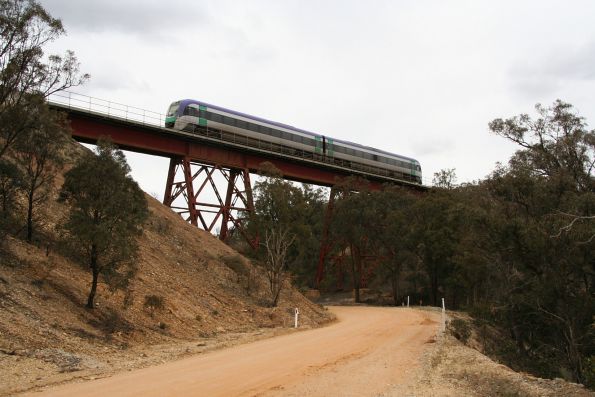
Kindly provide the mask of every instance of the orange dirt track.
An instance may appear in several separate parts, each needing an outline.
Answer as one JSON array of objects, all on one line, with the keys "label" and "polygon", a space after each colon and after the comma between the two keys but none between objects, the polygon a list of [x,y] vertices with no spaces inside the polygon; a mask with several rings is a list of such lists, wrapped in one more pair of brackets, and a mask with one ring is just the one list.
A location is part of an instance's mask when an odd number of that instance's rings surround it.
[{"label": "orange dirt track", "polygon": [[108,378],[59,386],[45,391],[27,394],[33,396],[212,396],[327,396],[331,395],[352,396],[375,396],[411,382],[415,370],[419,367],[422,354],[437,332],[440,319],[439,313],[400,308],[359,307],[329,307],[339,320],[328,327],[286,335],[187,358],[161,365],[119,374]]}]

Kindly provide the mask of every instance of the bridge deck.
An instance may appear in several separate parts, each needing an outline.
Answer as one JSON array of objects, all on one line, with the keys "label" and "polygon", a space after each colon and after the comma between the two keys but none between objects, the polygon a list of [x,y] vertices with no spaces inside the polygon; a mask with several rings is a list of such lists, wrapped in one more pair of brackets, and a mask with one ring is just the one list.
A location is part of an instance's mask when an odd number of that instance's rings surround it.
[{"label": "bridge deck", "polygon": [[424,191],[426,187],[386,175],[381,175],[365,170],[349,168],[345,164],[333,159],[260,140],[245,137],[241,135],[204,128],[193,133],[166,128],[158,125],[160,118],[150,118],[148,122],[144,117],[128,118],[128,111],[116,116],[109,112],[91,110],[65,103],[51,102],[49,104],[51,108],[66,112],[71,122],[73,137],[81,142],[94,143],[102,136],[110,136],[113,141],[123,149],[148,154],[169,157],[187,157],[192,160],[232,168],[248,169],[252,172],[256,172],[262,162],[269,161],[283,172],[284,177],[291,180],[325,186],[333,186],[339,178],[355,174],[368,179],[375,188],[384,183],[390,183]]}]

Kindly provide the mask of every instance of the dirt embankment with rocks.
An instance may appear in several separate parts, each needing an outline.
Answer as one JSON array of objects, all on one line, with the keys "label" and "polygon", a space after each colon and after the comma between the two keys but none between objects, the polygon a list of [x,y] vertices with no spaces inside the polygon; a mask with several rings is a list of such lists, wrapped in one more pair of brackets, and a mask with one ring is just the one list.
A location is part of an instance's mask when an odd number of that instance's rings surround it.
[{"label": "dirt embankment with rocks", "polygon": [[[303,327],[317,327],[332,320],[332,316],[322,307],[312,303],[288,284],[282,293],[278,307],[269,308],[266,278],[258,267],[210,234],[193,227],[158,201],[147,195],[151,215],[139,240],[140,249],[136,273],[126,291],[112,291],[103,284],[99,285],[95,308],[91,310],[84,308],[91,281],[90,271],[74,262],[56,248],[56,226],[66,214],[66,208],[55,200],[55,195],[46,202],[37,242],[32,244],[8,237],[3,243],[0,259],[0,364],[1,372],[0,396],[78,378],[92,378],[123,370],[150,365],[183,356],[285,332],[293,326],[293,308],[298,307],[300,311],[300,322]],[[73,142],[74,151],[80,153],[81,148]],[[56,182],[58,188],[63,180],[61,175]]]}]

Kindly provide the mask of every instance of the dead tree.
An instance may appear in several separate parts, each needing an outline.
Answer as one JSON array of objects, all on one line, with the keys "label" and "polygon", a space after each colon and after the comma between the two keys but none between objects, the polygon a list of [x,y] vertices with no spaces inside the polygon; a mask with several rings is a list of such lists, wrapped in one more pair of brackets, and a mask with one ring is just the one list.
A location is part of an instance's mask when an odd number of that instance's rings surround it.
[{"label": "dead tree", "polygon": [[295,240],[295,236],[290,234],[288,229],[278,229],[274,228],[267,231],[265,235],[265,241],[261,244],[264,248],[266,252],[265,268],[267,277],[269,284],[269,290],[271,294],[271,307],[277,306],[279,298],[285,279],[285,258],[289,248]]}]

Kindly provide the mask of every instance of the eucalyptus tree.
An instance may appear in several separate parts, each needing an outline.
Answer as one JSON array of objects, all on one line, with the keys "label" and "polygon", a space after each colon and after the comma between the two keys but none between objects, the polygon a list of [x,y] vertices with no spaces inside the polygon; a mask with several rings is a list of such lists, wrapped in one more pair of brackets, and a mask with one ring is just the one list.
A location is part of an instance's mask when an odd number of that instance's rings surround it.
[{"label": "eucalyptus tree", "polygon": [[79,73],[79,64],[76,57],[72,51],[68,51],[63,55],[44,55],[44,47],[66,33],[60,19],[54,18],[35,0],[0,0],[0,159],[20,137],[26,139],[23,135],[36,126],[36,109],[40,106],[46,106],[43,100],[53,93],[81,84],[88,79],[90,75]]},{"label": "eucalyptus tree", "polygon": [[95,154],[89,153],[78,160],[71,170],[66,173],[64,184],[61,191],[61,199],[70,205],[70,212],[63,227],[66,240],[75,253],[81,265],[88,267],[92,275],[92,281],[86,307],[93,309],[100,274],[110,287],[117,288],[126,286],[135,269],[135,261],[138,249],[137,237],[142,233],[142,226],[148,215],[147,202],[143,192],[129,174],[130,170],[123,153],[107,141],[99,141]]}]

